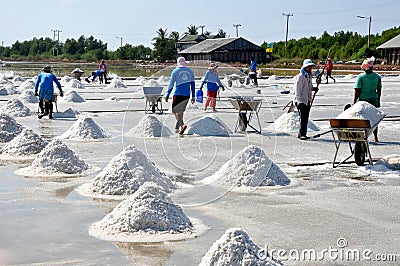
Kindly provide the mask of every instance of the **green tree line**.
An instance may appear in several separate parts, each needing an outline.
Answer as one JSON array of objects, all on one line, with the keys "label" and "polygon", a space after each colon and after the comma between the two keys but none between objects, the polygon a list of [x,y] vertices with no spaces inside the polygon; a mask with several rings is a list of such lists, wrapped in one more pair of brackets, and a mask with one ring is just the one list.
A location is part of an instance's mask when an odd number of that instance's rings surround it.
[{"label": "green tree line", "polygon": [[[71,38],[66,39],[64,43],[60,43],[56,42],[50,38],[34,38],[28,41],[17,41],[10,47],[0,47],[0,57],[16,60],[21,59],[39,60],[54,59],[54,56],[62,60],[81,60],[90,61],[102,59],[127,60],[151,60],[155,59],[161,61],[170,60],[174,60],[177,54],[176,43],[179,39],[181,35],[175,31],[168,33],[167,29],[159,28],[156,32],[156,36],[152,39],[154,48],[147,47],[140,45],[135,46],[126,44],[115,51],[108,51],[107,44],[91,36],[89,37],[81,36],[77,39]],[[379,57],[379,52],[375,49],[383,43],[400,34],[400,27],[395,27],[384,31],[380,34],[370,35],[370,48],[367,44],[367,40],[368,36],[363,36],[357,33],[340,31],[336,32],[332,35],[325,32],[318,38],[313,36],[306,38],[297,39],[292,39],[287,42],[287,47],[284,41],[276,42],[273,46],[272,59],[294,59],[299,58],[324,59],[329,51],[329,56],[335,60],[349,60],[358,59],[371,56]],[[184,34],[198,34],[198,28],[194,25],[190,25]],[[225,38],[226,34],[221,28],[216,35],[217,38]],[[267,48],[269,43],[265,42],[260,46]],[[211,35],[211,32],[205,32],[204,35]]]},{"label": "green tree line", "polygon": [[[351,60],[374,56],[379,57],[380,53],[376,48],[380,45],[400,34],[400,27],[395,27],[384,31],[380,34],[370,35],[370,46],[368,49],[368,36],[362,36],[358,33],[347,31],[348,32],[341,31],[335,32],[332,36],[325,31],[320,38],[312,37],[295,40],[295,39],[288,40],[286,48],[285,47],[285,41],[281,41],[273,44],[273,48],[272,57],[275,59],[282,59],[309,58],[314,60],[326,58],[329,51],[329,56],[334,60]],[[264,48],[268,48],[268,43],[264,42],[261,46]]]}]

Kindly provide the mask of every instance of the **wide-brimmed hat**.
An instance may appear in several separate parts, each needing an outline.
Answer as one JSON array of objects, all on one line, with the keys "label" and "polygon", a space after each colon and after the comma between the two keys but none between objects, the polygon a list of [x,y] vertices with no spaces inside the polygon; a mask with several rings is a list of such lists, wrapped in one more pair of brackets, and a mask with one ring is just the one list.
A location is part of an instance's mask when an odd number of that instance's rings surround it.
[{"label": "wide-brimmed hat", "polygon": [[219,67],[218,66],[216,63],[211,63],[208,69],[211,70],[213,70]]},{"label": "wide-brimmed hat", "polygon": [[177,60],[178,67],[182,67],[187,65],[189,62],[184,59],[186,58],[182,57],[178,57]]},{"label": "wide-brimmed hat", "polygon": [[49,65],[45,65],[47,66],[44,66],[41,70],[45,72],[51,72],[51,66]]},{"label": "wide-brimmed hat", "polygon": [[305,59],[303,62],[302,69],[309,66],[315,66],[315,65],[312,61],[311,59]]}]

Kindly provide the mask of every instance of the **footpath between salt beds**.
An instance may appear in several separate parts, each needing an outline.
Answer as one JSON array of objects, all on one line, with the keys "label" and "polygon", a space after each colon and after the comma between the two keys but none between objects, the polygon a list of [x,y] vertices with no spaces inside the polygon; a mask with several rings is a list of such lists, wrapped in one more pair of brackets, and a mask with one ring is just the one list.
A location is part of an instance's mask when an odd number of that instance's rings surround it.
[{"label": "footpath between salt beds", "polygon": [[[108,85],[81,83],[67,77],[62,78],[65,96],[57,101],[58,110],[53,119],[36,119],[37,99],[33,94],[33,79],[2,80],[1,96],[0,137],[2,148],[0,155],[0,211],[1,227],[0,264],[5,265],[300,265],[308,264],[317,265],[397,265],[399,260],[400,143],[399,138],[400,98],[398,91],[400,80],[398,76],[383,76],[382,108],[373,110],[363,106],[349,114],[342,114],[344,105],[352,102],[355,76],[337,77],[335,84],[321,84],[312,109],[308,135],[312,136],[329,131],[329,119],[339,116],[357,117],[361,114],[373,123],[376,116],[387,115],[379,124],[379,143],[369,143],[374,165],[358,166],[353,162],[332,168],[335,147],[332,135],[328,133],[306,141],[297,140],[298,118],[295,113],[287,114],[282,108],[291,100],[291,96],[283,93],[292,87],[292,78],[280,79],[274,76],[260,82],[260,88],[236,84],[220,94],[216,113],[205,111],[202,104],[189,105],[184,117],[189,127],[185,136],[174,135],[175,119],[168,110],[161,114],[144,114],[145,100],[141,87],[160,85],[166,87],[169,79],[162,77],[152,80],[142,78],[132,81],[115,79]],[[250,96],[263,100],[260,112],[261,134],[250,132],[234,132],[238,115],[227,97]],[[339,150],[338,159],[346,158],[351,151],[344,144]],[[170,109],[170,103],[163,102],[164,109]],[[251,125],[258,127],[254,116]]]}]

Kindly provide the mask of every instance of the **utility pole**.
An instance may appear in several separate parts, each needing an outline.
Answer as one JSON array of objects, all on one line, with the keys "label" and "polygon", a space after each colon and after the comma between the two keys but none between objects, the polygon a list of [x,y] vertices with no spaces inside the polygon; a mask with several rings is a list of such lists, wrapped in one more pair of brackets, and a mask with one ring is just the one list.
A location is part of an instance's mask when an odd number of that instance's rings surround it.
[{"label": "utility pole", "polygon": [[201,25],[199,26],[201,29],[201,33],[203,36],[203,29],[205,26],[206,25]]},{"label": "utility pole", "polygon": [[238,34],[238,27],[243,26],[240,24],[233,24],[233,27],[237,28],[236,29],[236,37],[240,36]]},{"label": "utility pole", "polygon": [[286,22],[286,32],[285,47],[285,55],[286,57],[287,45],[288,38],[289,22],[289,17],[294,15],[292,14],[294,13],[287,13],[289,14],[282,13],[282,15],[287,17]]},{"label": "utility pole", "polygon": [[121,37],[116,37],[116,38],[120,39],[120,47],[122,50],[122,42],[123,38]]},{"label": "utility pole", "polygon": [[[52,30],[53,34],[53,40],[55,43],[54,47],[53,48],[53,56],[58,56],[58,52],[59,40],[59,36],[60,32],[63,32],[60,30]],[[57,43],[56,40],[56,35],[57,37]]]},{"label": "utility pole", "polygon": [[371,16],[367,17],[363,16],[356,16],[359,18],[365,19],[369,19],[368,35],[368,48],[370,48],[370,36],[371,26],[372,18]]}]

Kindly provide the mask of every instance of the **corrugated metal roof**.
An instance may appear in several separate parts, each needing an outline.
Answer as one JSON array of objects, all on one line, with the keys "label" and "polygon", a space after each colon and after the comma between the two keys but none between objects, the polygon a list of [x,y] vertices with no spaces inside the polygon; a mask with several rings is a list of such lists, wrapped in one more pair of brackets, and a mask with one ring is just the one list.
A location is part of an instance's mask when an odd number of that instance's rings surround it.
[{"label": "corrugated metal roof", "polygon": [[399,35],[395,37],[386,42],[381,45],[377,47],[377,49],[381,49],[394,48],[400,48],[400,35]]},{"label": "corrugated metal roof", "polygon": [[189,42],[193,41],[206,39],[206,36],[202,35],[193,35],[188,34],[184,35],[180,40],[179,38],[179,42]]},{"label": "corrugated metal roof", "polygon": [[208,53],[217,49],[236,40],[240,38],[241,37],[233,37],[231,38],[226,38],[210,39],[204,40],[204,41],[190,47],[178,53],[190,54],[191,53]]}]

